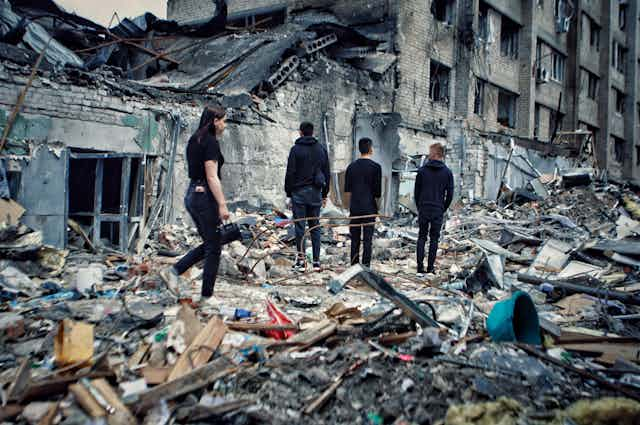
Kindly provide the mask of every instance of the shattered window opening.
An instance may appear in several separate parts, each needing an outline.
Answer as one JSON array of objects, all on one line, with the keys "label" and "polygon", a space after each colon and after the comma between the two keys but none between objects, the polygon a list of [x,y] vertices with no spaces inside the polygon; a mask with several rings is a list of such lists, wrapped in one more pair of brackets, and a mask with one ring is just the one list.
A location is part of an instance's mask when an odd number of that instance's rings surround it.
[{"label": "shattered window opening", "polygon": [[620,163],[624,163],[625,153],[625,146],[626,142],[624,139],[614,136],[612,136],[612,138],[614,146],[614,150],[615,160]]},{"label": "shattered window opening", "polygon": [[454,6],[455,0],[432,0],[431,7],[431,12],[434,17],[437,21],[443,22],[449,24],[453,23]]},{"label": "shattered window opening", "polygon": [[431,60],[430,71],[430,82],[429,97],[432,101],[439,102],[448,103],[449,101],[450,68],[440,63]]},{"label": "shattered window opening", "polygon": [[541,108],[539,104],[535,104],[534,115],[534,139],[539,139],[540,133],[540,113]]},{"label": "shattered window opening", "polygon": [[587,83],[587,97],[593,100],[597,99],[599,84],[599,78],[594,74],[587,70],[583,70],[586,77]]},{"label": "shattered window opening", "polygon": [[625,68],[627,53],[627,49],[619,42],[614,40],[612,43],[612,67],[622,74],[626,73],[625,72]]},{"label": "shattered window opening", "polygon": [[101,240],[106,240],[111,245],[127,252],[129,243],[134,234],[129,232],[129,224],[139,222],[139,218],[142,214],[144,177],[141,156],[126,156],[115,154],[74,153],[70,161],[68,198],[69,208],[69,217],[88,229],[87,234],[91,234],[95,245],[100,245]]},{"label": "shattered window opening", "polygon": [[625,94],[621,91],[615,88],[613,88],[615,99],[615,109],[617,113],[623,115],[625,111]]},{"label": "shattered window opening", "polygon": [[502,17],[501,30],[500,43],[501,55],[505,57],[509,57],[513,59],[518,59],[519,28],[519,25],[515,22],[503,15]]},{"label": "shattered window opening", "polygon": [[566,60],[564,56],[558,52],[554,51],[552,54],[552,69],[551,78],[558,82],[563,82],[565,75],[565,68]]},{"label": "shattered window opening", "polygon": [[501,89],[499,89],[498,98],[498,114],[497,119],[498,123],[506,127],[512,128],[516,128],[516,117],[517,95],[514,94]]},{"label": "shattered window opening", "polygon": [[620,30],[625,30],[626,26],[627,13],[627,9],[628,5],[620,1],[619,5],[618,18],[618,23]]},{"label": "shattered window opening", "polygon": [[595,20],[585,13],[583,13],[583,17],[587,24],[586,27],[589,33],[589,45],[599,51],[600,43],[600,32],[601,30],[599,25],[595,21]]},{"label": "shattered window opening", "polygon": [[479,10],[478,24],[479,30],[479,37],[481,40],[486,42],[489,41],[490,35],[489,12],[489,8],[486,3],[480,1]]},{"label": "shattered window opening", "polygon": [[485,81],[480,79],[476,78],[475,90],[474,105],[474,112],[476,115],[483,116],[484,114],[485,89],[486,85]]}]

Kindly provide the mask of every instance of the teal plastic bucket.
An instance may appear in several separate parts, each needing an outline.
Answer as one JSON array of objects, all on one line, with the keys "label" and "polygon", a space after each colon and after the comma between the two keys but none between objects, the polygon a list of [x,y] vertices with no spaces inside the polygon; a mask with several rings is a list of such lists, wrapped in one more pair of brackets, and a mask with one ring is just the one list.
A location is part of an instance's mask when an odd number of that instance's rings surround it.
[{"label": "teal plastic bucket", "polygon": [[486,322],[487,329],[493,341],[498,342],[517,342],[534,345],[541,345],[539,320],[535,306],[531,298],[526,292],[518,291],[511,298],[496,303],[489,315]]}]

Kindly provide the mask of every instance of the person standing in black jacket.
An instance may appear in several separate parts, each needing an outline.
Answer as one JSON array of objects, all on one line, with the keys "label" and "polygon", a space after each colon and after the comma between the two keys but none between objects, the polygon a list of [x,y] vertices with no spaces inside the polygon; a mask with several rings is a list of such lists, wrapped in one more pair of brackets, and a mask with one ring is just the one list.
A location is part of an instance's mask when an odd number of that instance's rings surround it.
[{"label": "person standing in black jacket", "polygon": [[[351,193],[350,208],[350,216],[354,217],[370,215],[374,215],[378,213],[377,199],[381,197],[381,190],[382,170],[380,165],[372,160],[373,151],[371,138],[364,138],[359,141],[360,158],[348,166],[345,176],[345,193]],[[360,245],[362,236],[363,247],[362,264],[370,268],[371,262],[375,217],[369,218],[352,219],[350,228],[351,244],[351,265],[358,264],[360,260]]]},{"label": "person standing in black jacket", "polygon": [[[326,205],[326,200],[329,192],[330,170],[327,150],[313,136],[314,129],[313,124],[304,121],[300,126],[300,137],[296,141],[289,154],[285,179],[285,190],[287,197],[291,199],[292,210],[294,219],[310,218],[306,221],[311,231],[311,236],[313,256],[313,267],[315,271],[320,271],[320,255],[321,231],[318,218],[320,214],[321,207]],[[297,257],[293,270],[302,271],[306,269],[305,256],[305,221],[297,221],[295,225]]]},{"label": "person standing in black jacket", "polygon": [[219,266],[221,253],[221,245],[219,227],[222,222],[229,219],[230,214],[226,202],[221,183],[221,170],[225,161],[221,151],[219,141],[224,131],[226,124],[226,113],[224,109],[213,107],[206,107],[203,112],[198,130],[193,135],[188,142],[186,153],[188,172],[191,181],[185,196],[185,206],[192,218],[203,241],[201,245],[192,250],[183,257],[173,266],[159,273],[171,289],[178,289],[179,276],[200,261],[204,259],[203,279],[201,294],[202,298],[212,297]]},{"label": "person standing in black jacket", "polygon": [[439,239],[444,216],[452,201],[454,188],[453,175],[449,168],[444,163],[444,147],[439,143],[430,145],[429,160],[418,172],[416,179],[414,191],[415,202],[419,212],[419,233],[417,247],[417,271],[419,276],[425,273],[424,266],[425,246],[428,235],[429,243],[428,263],[426,273],[435,273],[435,263]]}]

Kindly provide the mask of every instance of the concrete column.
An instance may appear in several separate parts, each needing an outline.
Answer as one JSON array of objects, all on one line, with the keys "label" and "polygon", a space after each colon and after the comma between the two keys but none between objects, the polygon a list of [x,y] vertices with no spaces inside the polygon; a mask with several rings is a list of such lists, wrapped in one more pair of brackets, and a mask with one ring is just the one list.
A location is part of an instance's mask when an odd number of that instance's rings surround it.
[{"label": "concrete column", "polygon": [[637,184],[640,180],[640,168],[638,165],[638,153],[635,145],[640,145],[640,136],[638,102],[640,94],[638,92],[638,78],[640,78],[638,70],[638,58],[640,57],[639,34],[639,22],[640,2],[631,0],[628,4],[627,27],[628,52],[626,68],[626,88],[627,94],[625,108],[625,128],[626,150],[622,173],[625,180],[635,180]]},{"label": "concrete column", "polygon": [[566,96],[567,114],[565,120],[564,127],[573,130],[578,129],[579,119],[579,95],[581,87],[581,75],[580,66],[582,62],[580,45],[583,21],[582,16],[582,4],[584,0],[578,0],[574,2],[575,10],[575,20],[572,22],[570,30],[567,36],[567,50],[569,53],[567,60],[566,89]]},{"label": "concrete column", "polygon": [[458,0],[457,25],[459,37],[455,37],[456,47],[456,70],[455,75],[456,81],[454,87],[454,116],[461,117],[466,117],[473,112],[469,110],[470,96],[474,96],[475,83],[471,75],[471,61],[478,32],[478,22],[479,0]]},{"label": "concrete column", "polygon": [[600,59],[600,67],[601,75],[598,100],[598,116],[600,131],[600,138],[595,142],[596,150],[596,156],[599,168],[603,169],[608,168],[609,162],[609,148],[611,133],[610,121],[612,112],[611,95],[611,74],[612,70],[611,63],[613,32],[613,27],[618,21],[612,23],[613,9],[618,0],[602,0]]},{"label": "concrete column", "polygon": [[536,85],[534,65],[535,59],[537,32],[534,24],[535,8],[535,0],[522,0],[522,22],[523,26],[520,31],[519,54],[520,71],[519,80],[520,95],[518,103],[517,116],[517,128],[519,137],[533,138],[534,126],[535,94]]}]

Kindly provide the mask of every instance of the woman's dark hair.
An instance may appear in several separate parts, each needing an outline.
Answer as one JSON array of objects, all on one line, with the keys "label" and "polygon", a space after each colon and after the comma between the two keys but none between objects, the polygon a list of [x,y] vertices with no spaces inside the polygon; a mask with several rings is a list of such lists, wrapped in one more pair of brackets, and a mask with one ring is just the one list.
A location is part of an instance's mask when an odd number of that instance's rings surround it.
[{"label": "woman's dark hair", "polygon": [[209,132],[215,134],[215,130],[213,128],[213,123],[214,119],[221,119],[226,116],[226,112],[223,108],[207,106],[204,109],[202,113],[198,129],[196,133],[198,143],[201,143],[205,135]]},{"label": "woman's dark hair", "polygon": [[226,115],[226,111],[219,107],[214,107],[208,106],[204,108],[201,117],[199,127],[200,130],[205,126],[209,126],[213,124],[213,119],[223,119]]}]

